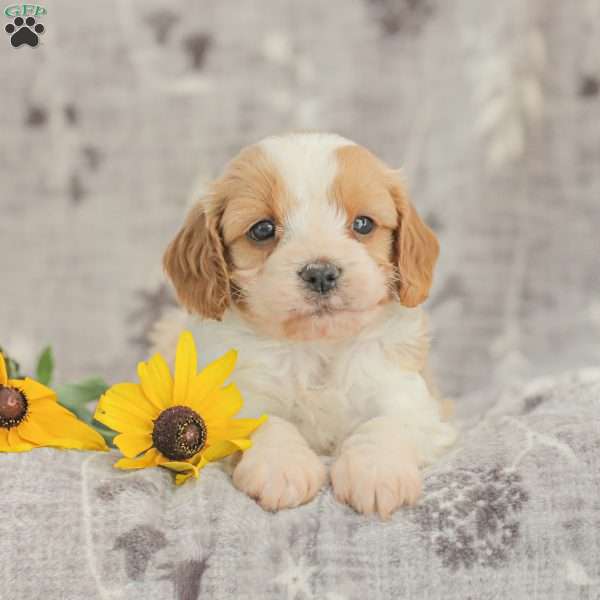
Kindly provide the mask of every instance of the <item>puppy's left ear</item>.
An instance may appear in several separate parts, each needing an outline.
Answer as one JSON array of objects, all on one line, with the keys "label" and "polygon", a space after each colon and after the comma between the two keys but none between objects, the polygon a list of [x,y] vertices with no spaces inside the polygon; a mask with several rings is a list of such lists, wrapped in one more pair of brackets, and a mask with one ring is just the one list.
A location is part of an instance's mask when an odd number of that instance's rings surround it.
[{"label": "puppy's left ear", "polygon": [[432,282],[434,269],[439,253],[439,242],[432,230],[422,221],[409,199],[402,181],[394,173],[390,185],[390,192],[396,204],[398,215],[398,225],[395,243],[395,254],[399,277],[398,285],[399,299],[402,304],[408,307],[416,307],[427,299]]},{"label": "puppy's left ear", "polygon": [[230,291],[229,278],[222,239],[219,230],[219,213],[213,206],[216,202],[211,198],[207,198],[191,210],[182,228],[166,250],[163,261],[164,268],[173,283],[180,302],[190,311],[211,319],[220,320],[230,303]]}]

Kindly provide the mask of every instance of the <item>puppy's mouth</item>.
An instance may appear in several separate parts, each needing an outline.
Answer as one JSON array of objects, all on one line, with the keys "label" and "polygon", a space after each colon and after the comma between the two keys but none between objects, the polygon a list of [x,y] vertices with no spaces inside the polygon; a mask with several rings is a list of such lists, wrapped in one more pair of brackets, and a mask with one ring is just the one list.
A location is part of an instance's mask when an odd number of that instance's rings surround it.
[{"label": "puppy's mouth", "polygon": [[311,296],[305,298],[306,303],[306,307],[300,308],[295,308],[290,311],[290,318],[308,318],[333,317],[337,315],[347,315],[367,313],[377,309],[386,302],[385,296],[375,303],[363,305],[359,303],[357,305],[346,299],[340,294],[337,293],[329,296]]},{"label": "puppy's mouth", "polygon": [[292,310],[283,324],[283,329],[286,337],[299,340],[308,340],[327,339],[338,340],[354,335],[375,319],[384,303],[383,300],[373,305],[361,307],[353,307],[340,302],[333,303],[327,300],[314,301],[312,306],[302,310],[298,309]]},{"label": "puppy's mouth", "polygon": [[292,318],[320,318],[333,317],[337,315],[352,314],[360,314],[374,309],[376,307],[359,308],[335,307],[328,305],[322,305],[303,311],[292,311]]},{"label": "puppy's mouth", "polygon": [[350,306],[337,296],[322,298],[319,297],[307,299],[307,307],[300,309],[297,308],[290,311],[291,318],[309,318],[313,317],[317,318],[322,317],[333,316],[337,314],[348,313],[359,313],[369,309],[364,307],[360,308]]}]

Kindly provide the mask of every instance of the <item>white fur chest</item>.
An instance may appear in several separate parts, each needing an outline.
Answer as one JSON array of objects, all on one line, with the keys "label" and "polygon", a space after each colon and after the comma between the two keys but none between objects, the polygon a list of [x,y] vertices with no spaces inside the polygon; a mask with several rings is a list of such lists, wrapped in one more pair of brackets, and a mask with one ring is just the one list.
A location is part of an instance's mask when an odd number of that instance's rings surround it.
[{"label": "white fur chest", "polygon": [[245,404],[240,416],[256,417],[263,413],[275,415],[294,423],[302,435],[317,452],[327,454],[334,452],[338,444],[357,426],[377,414],[378,406],[384,388],[396,385],[398,374],[402,372],[402,353],[410,351],[411,341],[423,343],[424,331],[420,316],[412,312],[399,315],[396,310],[395,318],[385,320],[366,335],[343,342],[288,342],[259,336],[235,315],[230,313],[222,323],[211,321],[195,322],[192,329],[200,350],[201,362],[214,359],[230,348],[237,348],[239,356],[233,379],[243,393]]},{"label": "white fur chest", "polygon": [[302,345],[269,350],[265,352],[246,352],[242,348],[235,379],[245,398],[244,414],[248,416],[255,416],[263,412],[279,416],[295,424],[303,436],[315,450],[325,454],[333,452],[336,446],[362,418],[358,415],[353,415],[349,405],[345,386],[338,379],[334,354],[313,346]]}]

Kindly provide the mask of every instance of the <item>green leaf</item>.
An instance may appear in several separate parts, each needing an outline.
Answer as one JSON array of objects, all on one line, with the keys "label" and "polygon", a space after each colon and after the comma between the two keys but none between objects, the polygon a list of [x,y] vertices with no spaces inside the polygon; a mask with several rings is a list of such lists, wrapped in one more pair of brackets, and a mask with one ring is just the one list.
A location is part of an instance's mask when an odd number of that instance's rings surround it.
[{"label": "green leaf", "polygon": [[57,386],[57,392],[62,404],[77,414],[83,408],[89,411],[85,406],[90,402],[98,399],[109,387],[103,379],[99,378],[90,378],[77,383],[68,383]]},{"label": "green leaf", "polygon": [[18,362],[13,359],[0,347],[0,352],[4,357],[7,373],[8,379],[19,379],[23,377],[20,371],[20,366]]},{"label": "green leaf", "polygon": [[44,385],[48,386],[51,384],[54,367],[54,360],[52,350],[50,345],[43,350],[38,359],[36,369],[36,379]]},{"label": "green leaf", "polygon": [[80,382],[64,384],[57,386],[56,389],[59,401],[63,406],[73,412],[77,417],[85,422],[101,434],[109,445],[112,445],[112,441],[116,434],[97,421],[93,417],[93,411],[90,409],[89,404],[98,400],[103,393],[108,389],[108,385],[102,378],[90,378]]}]

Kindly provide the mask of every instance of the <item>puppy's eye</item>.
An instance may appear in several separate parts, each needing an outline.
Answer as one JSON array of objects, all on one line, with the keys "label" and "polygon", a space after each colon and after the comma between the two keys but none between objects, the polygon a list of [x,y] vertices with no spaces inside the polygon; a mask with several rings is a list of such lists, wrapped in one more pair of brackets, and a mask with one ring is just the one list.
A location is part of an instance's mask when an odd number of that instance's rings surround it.
[{"label": "puppy's eye", "polygon": [[247,234],[248,237],[253,240],[258,242],[265,241],[275,236],[275,224],[270,220],[262,220],[251,227]]},{"label": "puppy's eye", "polygon": [[366,216],[359,216],[354,219],[352,226],[352,229],[359,234],[364,235],[370,233],[373,229],[375,225],[372,219]]}]

